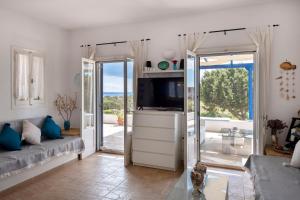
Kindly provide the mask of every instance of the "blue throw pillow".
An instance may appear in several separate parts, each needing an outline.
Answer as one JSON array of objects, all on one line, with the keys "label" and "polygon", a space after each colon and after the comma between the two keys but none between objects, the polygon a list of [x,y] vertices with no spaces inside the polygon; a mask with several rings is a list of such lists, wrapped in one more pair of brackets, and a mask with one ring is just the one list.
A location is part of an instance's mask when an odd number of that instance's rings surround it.
[{"label": "blue throw pillow", "polygon": [[49,139],[62,139],[63,137],[61,135],[61,129],[53,120],[51,116],[48,116],[46,117],[41,130],[43,136],[44,136]]},{"label": "blue throw pillow", "polygon": [[5,123],[7,124],[4,124],[3,128],[0,134],[0,145],[5,149],[11,151],[21,150],[21,135],[17,132],[11,128],[9,123]]}]

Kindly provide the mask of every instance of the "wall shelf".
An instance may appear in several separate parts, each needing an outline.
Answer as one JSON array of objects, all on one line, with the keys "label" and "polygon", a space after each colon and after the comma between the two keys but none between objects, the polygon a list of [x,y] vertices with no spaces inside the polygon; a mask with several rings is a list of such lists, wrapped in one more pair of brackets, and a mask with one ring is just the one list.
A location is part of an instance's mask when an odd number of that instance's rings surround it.
[{"label": "wall shelf", "polygon": [[143,71],[143,74],[157,74],[172,73],[184,73],[184,70],[158,70],[156,71]]}]

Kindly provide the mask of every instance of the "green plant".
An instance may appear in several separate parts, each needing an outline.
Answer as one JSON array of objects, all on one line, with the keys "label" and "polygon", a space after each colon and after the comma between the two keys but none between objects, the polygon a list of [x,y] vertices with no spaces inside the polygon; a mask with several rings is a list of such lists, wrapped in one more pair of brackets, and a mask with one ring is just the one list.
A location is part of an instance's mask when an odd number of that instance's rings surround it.
[{"label": "green plant", "polygon": [[105,114],[114,114],[113,110],[109,109],[105,110],[102,112]]},{"label": "green plant", "polygon": [[203,104],[202,105],[203,112],[210,117],[224,117],[230,115],[237,119],[244,120],[248,118],[248,85],[247,70],[240,68],[236,69],[222,69],[207,71],[205,71],[200,84],[200,99]]},{"label": "green plant", "polygon": [[117,115],[118,119],[124,119],[124,111],[123,110],[119,110],[116,115]]},{"label": "green plant", "polygon": [[267,123],[267,127],[271,129],[271,135],[276,135],[279,130],[279,133],[281,133],[280,130],[281,130],[288,127],[289,126],[285,125],[287,124],[278,119],[274,119],[276,120],[268,120]]}]

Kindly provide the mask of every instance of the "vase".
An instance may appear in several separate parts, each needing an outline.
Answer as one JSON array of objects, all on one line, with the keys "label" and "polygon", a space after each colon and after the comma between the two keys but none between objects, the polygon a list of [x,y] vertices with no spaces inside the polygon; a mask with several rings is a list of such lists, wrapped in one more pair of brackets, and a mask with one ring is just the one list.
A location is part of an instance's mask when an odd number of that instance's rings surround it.
[{"label": "vase", "polygon": [[272,142],[273,147],[277,148],[278,146],[278,138],[276,134],[272,134],[271,136]]},{"label": "vase", "polygon": [[64,129],[66,130],[70,130],[70,122],[71,121],[67,120],[65,121],[64,122]]},{"label": "vase", "polygon": [[177,70],[177,64],[173,63],[173,70]]},{"label": "vase", "polygon": [[179,69],[183,70],[184,68],[184,59],[181,59],[180,62]]}]

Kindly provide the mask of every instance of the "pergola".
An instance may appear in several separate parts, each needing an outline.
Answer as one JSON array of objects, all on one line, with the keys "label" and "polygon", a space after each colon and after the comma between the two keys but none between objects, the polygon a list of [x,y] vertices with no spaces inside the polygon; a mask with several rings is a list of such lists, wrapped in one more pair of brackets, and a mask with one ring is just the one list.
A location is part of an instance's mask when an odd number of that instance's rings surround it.
[{"label": "pergola", "polygon": [[252,120],[253,120],[253,68],[254,64],[252,63],[246,63],[234,64],[232,60],[231,60],[230,64],[225,64],[207,65],[200,65],[200,70],[203,69],[217,69],[236,68],[244,68],[247,70],[248,74],[248,105],[249,119]]}]

